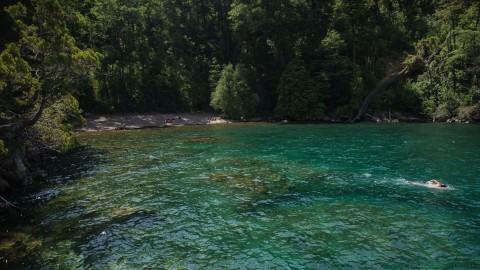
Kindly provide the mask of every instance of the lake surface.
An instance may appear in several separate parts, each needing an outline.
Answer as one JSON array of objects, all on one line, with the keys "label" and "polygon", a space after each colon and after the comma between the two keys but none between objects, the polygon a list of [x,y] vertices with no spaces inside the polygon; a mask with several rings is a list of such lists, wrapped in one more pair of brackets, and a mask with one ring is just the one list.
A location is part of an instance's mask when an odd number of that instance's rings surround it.
[{"label": "lake surface", "polygon": [[[402,124],[390,125],[368,124],[341,125],[230,124],[132,131],[102,132],[78,134],[78,138],[85,147],[64,157],[50,161],[44,183],[23,194],[14,202],[27,210],[0,220],[0,268],[19,269],[359,269],[480,269],[480,126],[457,124]],[[448,189],[435,189],[423,184],[433,178],[448,184]]]}]

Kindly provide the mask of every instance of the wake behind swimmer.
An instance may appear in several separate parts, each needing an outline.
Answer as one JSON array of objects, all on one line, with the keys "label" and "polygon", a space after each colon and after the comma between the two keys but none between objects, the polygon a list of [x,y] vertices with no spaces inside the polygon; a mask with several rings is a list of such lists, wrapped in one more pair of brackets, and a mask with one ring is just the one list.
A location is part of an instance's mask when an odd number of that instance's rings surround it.
[{"label": "wake behind swimmer", "polygon": [[431,188],[441,189],[445,189],[452,190],[453,188],[448,186],[445,184],[435,179],[431,179],[433,180],[430,180],[425,183],[421,183],[409,181],[406,181],[408,184],[420,186]]}]

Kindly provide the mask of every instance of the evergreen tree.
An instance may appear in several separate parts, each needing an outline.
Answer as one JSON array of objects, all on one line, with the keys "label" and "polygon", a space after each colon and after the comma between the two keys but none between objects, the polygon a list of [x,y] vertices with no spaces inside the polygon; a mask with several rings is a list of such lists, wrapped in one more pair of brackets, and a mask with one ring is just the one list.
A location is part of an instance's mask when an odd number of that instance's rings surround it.
[{"label": "evergreen tree", "polygon": [[[36,132],[42,121],[42,115],[48,110],[52,110],[53,106],[69,108],[69,112],[58,118],[60,122],[58,127],[65,131],[61,134],[65,137],[71,136],[69,126],[61,125],[68,121],[66,118],[69,113],[79,114],[78,104],[69,94],[74,91],[74,86],[84,78],[95,74],[96,68],[100,55],[91,50],[82,50],[75,46],[75,41],[68,33],[65,23],[65,15],[63,7],[58,0],[33,0],[31,4],[33,8],[29,10],[21,3],[10,6],[6,9],[15,21],[16,27],[20,34],[20,39],[16,42],[10,42],[0,54],[0,110],[0,140],[8,151],[6,158],[0,161],[0,167],[13,169],[13,174],[1,175],[0,176],[21,183],[29,182],[28,171],[24,164],[25,156],[27,145],[33,148],[39,145],[47,145],[43,139],[49,135],[44,132]],[[53,146],[51,150],[61,150]],[[62,114],[59,109],[55,114]],[[66,139],[56,137],[60,140]]]},{"label": "evergreen tree", "polygon": [[217,110],[222,110],[224,117],[238,119],[248,117],[254,115],[258,101],[258,95],[254,93],[248,83],[247,76],[247,69],[241,64],[236,64],[235,69],[231,63],[222,70],[221,76],[211,97],[211,106]]},{"label": "evergreen tree", "polygon": [[296,61],[289,64],[281,77],[278,87],[278,102],[275,111],[276,117],[280,119],[303,120],[317,120],[323,118],[325,111],[325,106],[323,103],[322,88],[327,87],[326,78],[320,79],[323,83],[323,85],[317,84],[310,76],[310,75],[301,62]]}]

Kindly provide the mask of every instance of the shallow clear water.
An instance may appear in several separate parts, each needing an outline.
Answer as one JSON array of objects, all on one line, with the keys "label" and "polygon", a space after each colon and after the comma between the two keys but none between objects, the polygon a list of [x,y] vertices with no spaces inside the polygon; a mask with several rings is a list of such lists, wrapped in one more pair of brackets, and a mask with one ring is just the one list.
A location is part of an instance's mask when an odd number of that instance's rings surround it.
[{"label": "shallow clear water", "polygon": [[[12,269],[329,269],[373,268],[406,269],[480,269],[480,146],[479,125],[416,124],[380,125],[313,125],[233,124],[222,125],[116,132],[83,133],[77,136],[86,147],[65,157],[50,161],[45,183],[23,195],[15,202],[28,210],[1,220],[0,267]],[[436,189],[420,185],[433,177],[447,184],[449,189]]]}]

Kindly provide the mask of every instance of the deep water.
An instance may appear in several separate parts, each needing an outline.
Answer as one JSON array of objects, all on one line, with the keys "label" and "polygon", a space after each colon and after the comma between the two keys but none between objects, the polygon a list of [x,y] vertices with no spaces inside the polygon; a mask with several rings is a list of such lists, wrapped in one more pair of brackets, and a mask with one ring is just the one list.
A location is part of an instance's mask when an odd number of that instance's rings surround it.
[{"label": "deep water", "polygon": [[[19,195],[14,203],[26,210],[0,219],[0,268],[19,269],[359,269],[480,269],[480,126],[459,124],[398,124],[312,125],[230,124],[148,130],[82,133],[77,136],[84,147],[63,157],[48,161],[47,175],[42,184]],[[448,184],[448,189],[432,188],[424,183],[434,178]]]}]

